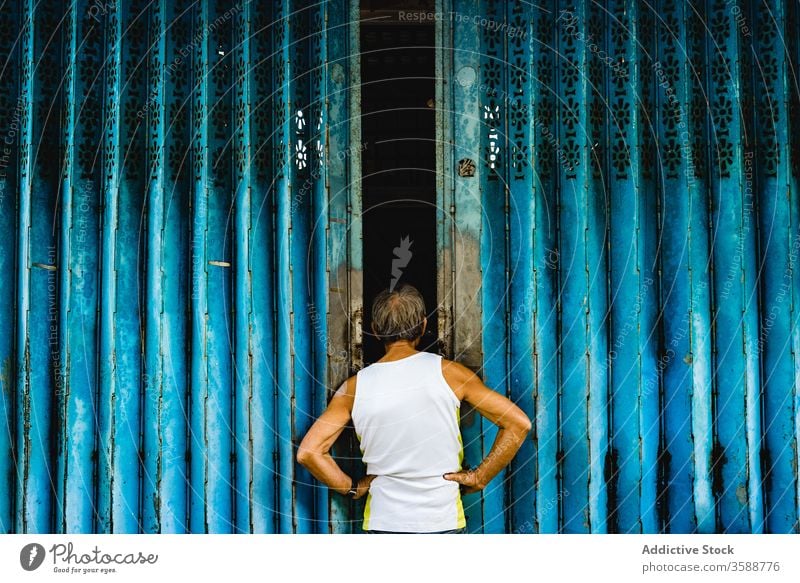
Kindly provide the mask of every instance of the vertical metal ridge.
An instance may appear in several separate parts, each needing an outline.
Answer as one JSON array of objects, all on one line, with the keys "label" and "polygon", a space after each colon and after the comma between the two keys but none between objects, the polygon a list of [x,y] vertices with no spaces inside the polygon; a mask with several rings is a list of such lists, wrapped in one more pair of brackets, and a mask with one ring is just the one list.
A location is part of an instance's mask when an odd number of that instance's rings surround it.
[{"label": "vertical metal ridge", "polygon": [[[506,170],[509,153],[508,135],[506,126],[508,103],[506,60],[506,38],[497,27],[482,26],[479,31],[481,60],[479,70],[487,95],[482,95],[480,152],[485,153],[481,160],[480,185],[480,200],[482,204],[482,221],[480,235],[480,256],[482,268],[481,302],[482,340],[483,359],[481,372],[485,383],[505,396],[508,388],[506,319],[507,309],[506,203],[507,191]],[[480,493],[482,500],[482,533],[500,533],[504,528],[504,495],[503,484],[506,473],[503,469],[490,485]],[[481,458],[487,455],[497,434],[497,427],[481,416],[479,420],[480,429]],[[486,4],[486,18],[498,23],[505,23],[504,3],[492,0]]]},{"label": "vertical metal ridge", "polygon": [[757,195],[759,208],[758,230],[760,245],[758,273],[763,274],[761,285],[762,296],[758,345],[762,360],[763,408],[764,412],[763,445],[756,461],[766,470],[763,475],[764,485],[763,513],[751,514],[751,526],[756,532],[787,533],[797,530],[796,484],[797,480],[793,449],[795,409],[794,393],[785,389],[794,385],[795,365],[792,353],[792,340],[794,327],[792,281],[800,241],[791,194],[797,186],[792,170],[789,110],[787,106],[793,100],[790,76],[797,73],[791,70],[791,47],[787,45],[794,33],[788,24],[788,10],[792,9],[783,1],[762,2],[752,13],[752,18],[758,18],[752,71],[754,90],[755,145],[757,154],[752,162],[752,174],[758,177]]},{"label": "vertical metal ridge", "polygon": [[[791,263],[792,317],[790,322],[791,336],[791,350],[794,366],[793,384],[794,388],[794,437],[791,441],[793,449],[792,462],[796,494],[795,499],[795,509],[792,517],[794,524],[790,530],[795,533],[800,532],[800,421],[800,368],[800,269],[796,261],[798,254],[792,256],[796,259]],[[795,3],[786,2],[785,6],[787,11],[787,28],[789,41],[792,46],[792,56],[795,66],[792,70],[792,84],[788,86],[790,115],[793,125],[798,123],[797,115],[800,111],[800,85],[798,81],[800,71],[797,67],[800,59],[800,8]],[[791,183],[793,187],[790,193],[791,202],[790,213],[790,222],[794,235],[792,251],[796,250],[795,243],[800,241],[800,197],[798,191],[800,172],[800,132],[794,130],[790,139]]]},{"label": "vertical metal ridge", "polygon": [[14,532],[16,470],[20,461],[17,455],[16,442],[17,429],[16,384],[17,371],[15,349],[15,331],[17,295],[16,290],[17,276],[15,246],[18,238],[16,208],[20,184],[20,146],[19,132],[23,127],[22,120],[26,110],[22,108],[22,61],[25,57],[19,45],[24,43],[26,26],[22,22],[22,2],[16,2],[5,8],[0,15],[0,26],[8,30],[21,30],[20,38],[8,37],[0,40],[0,52],[6,59],[0,71],[0,117],[15,125],[17,130],[13,136],[7,133],[0,150],[0,271],[7,275],[0,280],[0,326],[6,333],[0,336],[0,535]]},{"label": "vertical metal ridge", "polygon": [[[695,174],[694,146],[697,130],[692,120],[702,113],[694,111],[699,102],[689,103],[693,72],[687,51],[691,40],[687,35],[688,18],[686,10],[681,4],[662,2],[657,9],[663,16],[656,30],[659,38],[653,76],[656,85],[658,130],[657,143],[658,195],[661,199],[661,237],[664,242],[659,255],[661,273],[660,298],[663,337],[660,342],[657,369],[661,378],[651,380],[645,388],[661,393],[664,423],[659,455],[664,490],[660,494],[662,528],[668,532],[691,533],[697,526],[692,506],[683,501],[692,498],[694,470],[691,430],[692,416],[692,362],[686,363],[684,356],[692,351],[693,301],[691,289],[692,263],[690,231],[692,205]],[[677,96],[679,107],[677,111],[671,106],[669,92],[670,88]],[[685,127],[679,130],[681,119]]]},{"label": "vertical metal ridge", "polygon": [[637,190],[644,201],[639,206],[638,290],[637,307],[639,311],[637,335],[638,353],[638,387],[641,478],[639,490],[640,533],[660,532],[658,491],[659,463],[659,443],[661,436],[659,375],[657,363],[658,337],[657,315],[659,310],[660,272],[658,268],[660,210],[657,196],[658,188],[654,153],[657,134],[657,120],[649,113],[657,107],[652,60],[656,57],[656,13],[634,2],[629,5],[633,27],[631,46],[635,56],[633,65],[635,86],[640,86],[642,108],[638,110],[636,100],[632,105],[637,114],[638,162],[642,167],[634,176],[638,181]]},{"label": "vertical metal ridge", "polygon": [[27,0],[21,3],[21,23],[22,29],[20,55],[21,66],[20,85],[21,118],[19,172],[19,199],[18,212],[19,238],[17,246],[17,286],[16,367],[18,374],[16,379],[15,396],[17,417],[16,430],[16,471],[17,477],[15,503],[15,532],[28,533],[28,507],[27,486],[30,463],[30,446],[29,437],[25,426],[29,419],[29,375],[28,314],[30,303],[30,234],[32,203],[31,199],[33,186],[33,163],[31,158],[34,129],[33,125],[34,51],[35,16],[33,0]]},{"label": "vertical metal ridge", "polygon": [[145,340],[144,335],[147,315],[146,248],[145,224],[146,219],[147,183],[145,158],[147,134],[148,75],[146,57],[148,53],[147,10],[144,0],[136,0],[120,7],[120,69],[119,182],[115,244],[113,315],[114,352],[112,356],[115,377],[113,381],[113,465],[111,478],[112,527],[114,532],[137,533],[144,530],[144,517],[147,512],[143,501],[147,478],[144,472],[143,399],[149,386],[144,361]]},{"label": "vertical metal ridge", "polygon": [[[610,405],[608,387],[608,266],[607,261],[608,227],[608,212],[607,169],[605,157],[598,154],[599,144],[607,142],[607,131],[604,114],[593,113],[595,109],[603,112],[607,108],[604,94],[605,80],[608,70],[600,59],[601,51],[608,53],[603,33],[607,20],[605,8],[593,2],[587,9],[589,35],[585,41],[586,67],[580,73],[586,88],[585,127],[584,147],[587,152],[587,185],[585,245],[587,303],[586,308],[588,386],[589,398],[587,417],[590,462],[589,483],[590,524],[592,533],[605,533],[608,529],[608,502],[607,479],[609,459],[608,452]],[[591,39],[599,39],[595,45]]]},{"label": "vertical metal ridge", "polygon": [[[308,255],[310,259],[309,279],[312,287],[308,309],[308,325],[313,335],[311,349],[313,356],[312,382],[313,402],[311,413],[311,420],[318,418],[327,406],[327,388],[330,384],[327,373],[328,348],[329,278],[327,259],[327,241],[329,225],[328,187],[328,171],[330,160],[330,152],[328,148],[327,131],[329,112],[327,104],[327,82],[328,36],[327,20],[330,2],[319,2],[311,14],[312,24],[310,28],[312,61],[310,65],[312,82],[311,115],[312,139],[310,143],[312,164],[313,191],[311,203],[310,244]],[[318,483],[314,483],[314,507],[312,527],[314,533],[327,532],[329,496],[329,491]]]},{"label": "vertical metal ridge", "polygon": [[[535,399],[533,436],[536,445],[535,474],[535,518],[530,530],[540,533],[554,533],[559,531],[560,508],[569,492],[559,488],[559,454],[558,405],[559,401],[558,356],[558,273],[560,258],[557,211],[558,197],[556,188],[558,169],[563,163],[561,155],[563,151],[556,138],[556,79],[551,77],[555,71],[556,48],[557,4],[556,0],[548,0],[537,9],[533,23],[536,30],[534,45],[531,51],[536,57],[532,88],[533,119],[535,130],[532,134],[532,151],[535,167],[534,173],[533,261],[534,293],[531,316],[533,327],[533,356],[535,369],[534,386]],[[512,316],[511,331],[513,335],[516,316]],[[525,533],[524,524],[518,528]]]},{"label": "vertical metal ridge", "polygon": [[202,41],[194,49],[192,57],[194,84],[192,88],[192,124],[191,139],[193,172],[192,177],[192,206],[191,244],[192,262],[191,304],[190,319],[191,323],[190,424],[190,476],[189,531],[193,533],[205,533],[209,531],[208,500],[208,476],[209,430],[207,422],[207,411],[209,394],[208,361],[209,356],[207,322],[208,312],[208,294],[207,283],[208,261],[206,236],[208,221],[208,195],[209,187],[208,86],[209,64],[208,49],[211,41],[206,37],[209,24],[210,12],[207,0],[201,0],[194,8],[194,36],[201,35]]},{"label": "vertical metal ridge", "polygon": [[274,126],[277,137],[275,166],[276,186],[276,309],[277,343],[276,347],[277,369],[276,385],[277,393],[276,415],[277,441],[278,531],[283,533],[294,532],[296,526],[294,512],[294,477],[293,440],[294,436],[292,419],[293,399],[292,296],[290,267],[291,247],[291,205],[292,187],[290,174],[295,144],[291,131],[292,108],[295,104],[292,99],[292,76],[295,72],[291,69],[290,48],[295,37],[290,22],[292,7],[290,0],[281,0],[280,8],[276,12],[277,28],[274,40],[275,68],[276,74],[275,89]]},{"label": "vertical metal ridge", "polygon": [[[793,384],[795,394],[788,397],[794,401],[794,435],[790,442],[793,450],[790,463],[793,469],[795,489],[795,507],[787,521],[794,521],[787,531],[796,533],[800,532],[800,422],[800,367],[800,269],[797,264],[798,248],[795,244],[800,242],[800,197],[798,191],[800,172],[800,132],[793,130],[789,139],[790,184],[792,188],[789,193],[791,201],[790,210],[790,232],[794,235],[791,248],[793,260],[790,264],[790,275],[792,315],[790,321],[791,337],[790,350],[794,367]],[[800,8],[794,2],[785,2],[787,36],[791,53],[787,63],[791,77],[787,85],[789,117],[793,126],[798,123],[797,115],[800,110],[800,70],[798,66],[800,54]]]},{"label": "vertical metal ridge", "polygon": [[233,21],[241,7],[226,10],[226,4],[209,2],[207,16],[207,70],[201,81],[205,84],[207,114],[205,129],[207,133],[206,211],[204,228],[205,260],[203,266],[205,274],[201,286],[206,285],[205,310],[204,330],[206,357],[202,365],[205,378],[205,419],[207,448],[205,513],[208,533],[230,533],[234,527],[232,519],[234,460],[232,446],[234,431],[231,426],[233,373],[232,369],[233,323],[231,317],[232,295],[232,208],[233,179],[232,158],[232,51]]},{"label": "vertical metal ridge", "polygon": [[[691,304],[693,322],[691,340],[691,357],[693,377],[691,394],[692,398],[692,432],[694,473],[693,477],[694,509],[697,532],[708,533],[714,530],[716,522],[712,475],[713,465],[713,399],[715,388],[713,352],[713,301],[712,244],[710,238],[709,222],[711,197],[709,193],[710,185],[704,173],[701,183],[693,193],[688,234],[692,263],[690,268]],[[711,169],[709,116],[706,103],[709,98],[706,62],[706,46],[705,29],[700,23],[705,22],[706,8],[701,3],[696,20],[694,41],[696,45],[694,55],[702,65],[696,73],[698,77],[694,89],[701,92],[705,100],[694,105],[700,110],[698,155],[703,157],[705,172],[709,174]]]},{"label": "vertical metal ridge", "polygon": [[[518,2],[507,6],[508,30],[516,32],[508,37],[508,118],[509,162],[507,168],[509,199],[507,223],[509,290],[507,319],[509,396],[532,420],[535,416],[534,401],[534,324],[530,309],[534,304],[534,219],[535,191],[532,166],[534,105],[532,72],[530,68],[533,40],[533,14],[536,9]],[[527,437],[511,465],[508,474],[508,503],[506,529],[511,531],[532,530],[535,513],[535,445],[531,435]]]},{"label": "vertical metal ridge", "polygon": [[75,104],[77,24],[78,7],[74,4],[65,8],[66,12],[61,22],[63,38],[63,49],[69,53],[61,56],[65,64],[63,83],[65,119],[61,120],[60,140],[64,145],[63,158],[59,159],[60,175],[61,214],[53,228],[60,230],[57,269],[59,284],[57,306],[59,325],[58,347],[63,389],[57,391],[57,434],[58,446],[54,521],[58,532],[68,532],[66,517],[71,500],[68,484],[73,459],[72,452],[71,428],[69,423],[70,395],[69,346],[70,324],[71,245],[73,186],[73,174],[76,125]]},{"label": "vertical metal ridge", "polygon": [[[190,420],[189,437],[190,441],[189,498],[189,533],[207,533],[207,524],[205,510],[206,482],[205,463],[207,439],[205,427],[205,400],[207,391],[204,365],[206,357],[205,330],[205,301],[206,293],[204,282],[206,265],[204,233],[206,206],[206,186],[205,177],[207,166],[206,110],[207,42],[203,42],[192,53],[192,68],[193,72],[191,141],[192,155],[191,250],[192,255],[190,324],[191,330],[190,404],[189,408]],[[195,36],[207,26],[207,0],[202,0],[193,7],[193,32]]]},{"label": "vertical metal ridge", "polygon": [[158,105],[164,101],[166,27],[164,19],[166,10],[165,0],[157,0],[149,5],[148,11],[149,19],[148,80],[147,141],[146,172],[147,178],[146,225],[146,274],[145,357],[144,361],[145,383],[143,398],[143,457],[144,469],[142,527],[145,533],[160,533],[163,508],[161,496],[161,483],[163,467],[161,453],[162,449],[163,347],[163,288],[164,172],[163,168],[164,152],[164,109]]},{"label": "vertical metal ridge", "polygon": [[191,269],[189,236],[191,223],[186,211],[191,208],[190,151],[190,118],[191,96],[188,78],[190,65],[184,58],[187,47],[191,47],[191,5],[185,0],[166,4],[164,15],[164,68],[165,74],[163,92],[164,106],[163,179],[163,285],[161,421],[162,435],[160,446],[161,466],[160,494],[161,508],[160,523],[161,533],[183,533],[188,530],[187,517],[186,480],[188,366],[186,348],[188,344],[187,308],[191,291],[189,275]]},{"label": "vertical metal ridge", "polygon": [[591,382],[588,355],[588,285],[586,235],[588,228],[587,207],[589,176],[586,136],[587,120],[586,116],[587,86],[585,75],[587,58],[584,40],[587,35],[587,11],[585,2],[579,2],[575,11],[560,9],[557,27],[561,60],[555,65],[559,76],[560,119],[559,140],[570,165],[560,171],[560,235],[559,248],[561,252],[560,311],[560,350],[562,373],[560,412],[561,451],[563,488],[571,494],[563,500],[564,522],[561,530],[572,533],[588,533],[591,529],[591,514],[589,462],[591,453],[587,439]]},{"label": "vertical metal ridge", "polygon": [[653,280],[643,276],[643,224],[656,219],[646,214],[646,191],[642,180],[640,126],[645,120],[640,119],[639,99],[646,100],[648,96],[637,93],[639,87],[638,14],[636,2],[617,0],[609,8],[609,23],[605,37],[609,47],[608,53],[614,60],[607,74],[606,86],[609,108],[607,149],[603,152],[607,163],[610,210],[609,235],[610,324],[606,366],[609,372],[611,412],[610,450],[605,457],[606,473],[609,479],[609,526],[612,531],[627,532],[643,532],[642,519],[654,509],[642,509],[643,463],[641,446],[644,430],[652,431],[652,422],[645,427],[642,423],[643,404],[641,400],[641,336],[647,329],[642,330],[641,307],[649,286]]},{"label": "vertical metal ridge", "polygon": [[[713,338],[714,369],[716,385],[712,403],[714,447],[712,451],[712,485],[717,504],[717,527],[724,532],[746,532],[750,530],[747,500],[747,417],[749,386],[755,381],[753,357],[748,342],[747,330],[751,328],[748,294],[744,288],[750,286],[749,272],[753,263],[754,221],[752,201],[753,188],[747,195],[742,175],[744,159],[748,154],[737,109],[741,98],[739,39],[740,33],[735,19],[731,18],[728,7],[722,0],[708,0],[707,13],[710,26],[708,39],[711,165],[710,197],[712,226],[713,296],[714,315]],[[711,432],[702,431],[695,434],[711,437]],[[714,528],[709,518],[708,528]]]},{"label": "vertical metal ridge", "polygon": [[758,221],[761,214],[753,163],[756,148],[754,109],[754,81],[751,74],[753,66],[753,52],[752,31],[745,31],[741,28],[740,17],[749,20],[755,26],[753,6],[731,10],[738,29],[736,58],[739,83],[736,95],[742,112],[741,126],[740,189],[744,198],[743,219],[745,252],[742,261],[742,292],[744,305],[741,325],[743,340],[742,350],[744,354],[745,426],[744,490],[737,488],[734,492],[737,502],[741,502],[742,495],[746,496],[746,532],[757,534],[763,532],[764,505],[761,454],[763,434],[762,419],[763,412],[760,332],[760,317],[763,294],[760,293],[762,271],[759,265],[759,234]]},{"label": "vertical metal ridge", "polygon": [[277,528],[276,499],[277,482],[275,464],[277,457],[277,438],[275,406],[276,354],[276,311],[274,261],[275,250],[274,213],[275,196],[274,167],[274,145],[278,137],[273,130],[272,124],[274,91],[273,64],[273,36],[276,26],[273,16],[274,4],[268,4],[266,9],[260,12],[252,26],[254,45],[250,47],[253,58],[253,78],[255,82],[252,98],[256,123],[251,124],[253,164],[251,194],[251,248],[253,252],[250,259],[253,295],[251,306],[253,310],[252,397],[253,426],[252,431],[254,461],[252,470],[253,494],[251,517],[254,533],[272,533]]},{"label": "vertical metal ridge", "polygon": [[236,19],[234,47],[235,59],[235,113],[234,117],[235,155],[234,245],[232,254],[236,259],[234,273],[234,309],[235,341],[234,392],[235,396],[234,423],[235,478],[233,482],[235,519],[234,532],[245,533],[253,531],[251,502],[253,498],[253,413],[251,408],[253,399],[253,357],[256,347],[252,345],[253,331],[253,292],[251,262],[252,249],[250,245],[252,217],[251,180],[252,171],[251,136],[250,118],[252,114],[250,85],[251,81],[251,24],[250,3]]},{"label": "vertical metal ridge", "polygon": [[[690,12],[686,11],[687,42],[690,54],[689,66],[690,90],[692,97],[694,140],[692,150],[695,180],[689,181],[687,244],[689,251],[689,277],[690,359],[692,379],[689,391],[691,402],[691,427],[692,501],[693,518],[691,531],[711,532],[715,529],[714,500],[711,477],[713,428],[712,423],[712,322],[712,265],[709,235],[709,203],[707,175],[710,171],[707,99],[708,100],[705,41],[705,8],[701,2]],[[678,354],[676,364],[687,357]]]},{"label": "vertical metal ridge", "polygon": [[292,464],[292,485],[294,502],[295,532],[308,533],[313,532],[314,493],[313,478],[308,470],[294,463],[296,447],[311,424],[313,412],[313,357],[312,346],[315,333],[311,325],[309,306],[313,299],[310,255],[311,211],[313,204],[313,189],[315,166],[313,104],[311,100],[313,67],[311,33],[312,8],[303,3],[292,2],[289,27],[292,39],[288,45],[290,53],[290,125],[291,161],[289,165],[289,248],[288,265],[290,293],[287,297],[291,307],[290,330],[292,354],[291,374],[292,414],[291,447],[286,450]]},{"label": "vertical metal ridge", "polygon": [[104,533],[115,532],[113,505],[115,498],[114,465],[121,462],[116,455],[116,418],[114,407],[117,397],[117,380],[115,323],[117,307],[117,273],[116,262],[119,222],[120,178],[119,174],[120,146],[120,80],[122,63],[121,50],[121,17],[119,5],[112,5],[105,21],[106,55],[103,66],[106,70],[105,97],[106,106],[103,118],[103,143],[102,190],[101,197],[103,209],[101,239],[102,255],[100,259],[99,330],[98,440],[97,514],[97,531]]},{"label": "vertical metal ridge", "polygon": [[65,397],[64,417],[61,421],[64,434],[64,488],[60,519],[65,532],[88,532],[94,530],[95,491],[97,459],[98,323],[99,236],[101,224],[99,212],[102,183],[102,145],[100,121],[103,117],[103,96],[105,81],[102,40],[104,19],[94,18],[82,3],[74,3],[69,14],[68,37],[69,63],[64,96],[68,113],[64,143],[70,153],[66,155],[62,187],[61,258],[59,262],[62,319],[61,342]]},{"label": "vertical metal ridge", "polygon": [[[60,344],[64,311],[60,294],[58,233],[60,226],[59,190],[64,152],[60,131],[63,98],[58,86],[62,76],[64,20],[57,7],[45,5],[35,9],[30,5],[27,14],[31,20],[30,61],[22,65],[30,71],[25,92],[30,98],[24,138],[32,142],[21,150],[28,159],[23,164],[25,176],[20,203],[20,230],[22,234],[19,247],[20,293],[18,352],[21,376],[18,380],[19,404],[22,409],[18,447],[23,447],[20,493],[22,500],[19,532],[49,532],[61,529],[56,502],[59,490],[62,486],[59,459],[63,459],[63,442],[56,439],[64,395],[63,370]],[[59,42],[49,42],[53,34]],[[35,114],[48,111],[46,116]]]},{"label": "vertical metal ridge", "polygon": [[[656,116],[658,121],[657,152],[665,157],[670,137],[674,138],[670,152],[674,151],[674,161],[666,160],[658,165],[658,195],[661,201],[661,237],[665,242],[659,255],[661,278],[659,305],[661,309],[664,342],[670,345],[666,352],[659,350],[658,369],[661,378],[650,381],[650,388],[654,385],[664,402],[660,403],[664,420],[659,455],[663,490],[660,494],[662,529],[667,532],[688,532],[694,528],[690,508],[679,500],[691,497],[692,485],[691,440],[685,437],[691,422],[691,377],[681,368],[682,360],[674,357],[676,353],[688,353],[691,318],[689,290],[688,252],[686,243],[680,244],[689,226],[689,208],[686,202],[689,198],[688,182],[692,152],[684,146],[691,143],[692,126],[688,122],[689,111],[679,110],[687,127],[677,137],[684,148],[679,148],[666,117],[672,113],[665,91],[658,89]],[[663,16],[658,28],[658,45],[654,67],[669,58],[676,60],[677,64],[664,80],[678,96],[681,106],[685,108],[690,74],[686,52],[681,53],[677,47],[688,46],[685,40],[686,20],[684,10],[679,4],[662,0],[656,8]],[[668,192],[678,192],[678,197],[669,197]],[[676,32],[670,22],[678,24]],[[684,330],[678,339],[676,331]]]}]

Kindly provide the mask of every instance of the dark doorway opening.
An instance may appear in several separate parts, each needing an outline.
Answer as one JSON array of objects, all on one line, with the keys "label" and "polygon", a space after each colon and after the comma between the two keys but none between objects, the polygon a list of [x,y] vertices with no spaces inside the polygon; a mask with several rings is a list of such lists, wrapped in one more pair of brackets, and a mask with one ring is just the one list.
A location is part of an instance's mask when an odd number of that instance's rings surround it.
[{"label": "dark doorway opening", "polygon": [[433,14],[435,3],[417,2],[414,9],[403,8],[403,2],[387,0],[363,0],[361,17],[362,112],[363,274],[364,305],[363,352],[365,365],[375,362],[384,354],[381,344],[371,333],[371,304],[376,295],[394,282],[411,284],[422,292],[428,312],[428,326],[419,349],[438,352],[436,268],[435,113],[435,31],[432,19],[416,16]]}]

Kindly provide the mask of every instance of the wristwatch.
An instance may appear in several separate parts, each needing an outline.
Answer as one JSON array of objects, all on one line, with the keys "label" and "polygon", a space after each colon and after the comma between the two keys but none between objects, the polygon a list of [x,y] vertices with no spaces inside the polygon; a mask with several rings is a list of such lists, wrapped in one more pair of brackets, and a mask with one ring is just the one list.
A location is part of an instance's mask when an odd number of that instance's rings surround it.
[{"label": "wristwatch", "polygon": [[351,477],[351,485],[349,490],[347,493],[348,497],[349,496],[355,497],[357,494],[358,483],[355,479]]}]

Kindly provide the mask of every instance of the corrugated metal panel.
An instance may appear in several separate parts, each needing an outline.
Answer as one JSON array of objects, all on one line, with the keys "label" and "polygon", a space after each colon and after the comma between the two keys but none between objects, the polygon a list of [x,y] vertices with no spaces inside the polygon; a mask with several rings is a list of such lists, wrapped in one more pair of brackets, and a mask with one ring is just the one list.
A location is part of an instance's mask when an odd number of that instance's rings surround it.
[{"label": "corrugated metal panel", "polygon": [[[360,365],[362,297],[358,13],[357,2],[229,4],[207,0],[55,3],[23,0],[0,10],[0,130],[0,327],[0,419],[0,532],[349,532],[357,529],[360,508],[329,494],[292,460],[297,441],[326,404],[328,392]],[[466,498],[472,532],[798,532],[799,341],[798,294],[800,132],[793,131],[799,102],[794,64],[800,53],[797,3],[775,0],[734,8],[722,0],[688,3],[660,1],[655,12],[633,0],[607,2],[437,0],[437,95],[439,326],[447,350],[521,405],[534,421],[534,431],[511,466],[482,494]],[[465,409],[461,420],[467,460],[474,464],[490,450],[494,426]],[[358,469],[352,438],[336,446],[347,471]]]},{"label": "corrugated metal panel", "polygon": [[[467,502],[470,530],[488,532],[798,532],[798,323],[796,307],[799,194],[796,181],[800,151],[790,123],[799,98],[793,65],[797,58],[797,5],[777,0],[736,6],[717,0],[696,3],[660,2],[654,10],[633,0],[517,3],[441,0],[440,9],[451,16],[438,27],[445,79],[454,81],[439,103],[446,107],[444,140],[454,143],[452,154],[440,153],[440,167],[446,177],[440,197],[446,263],[452,270],[453,294],[440,293],[454,326],[445,333],[451,353],[480,369],[488,383],[513,398],[534,420],[534,432],[501,480]],[[466,411],[463,421],[467,462],[475,465],[490,447],[493,433]],[[478,166],[474,176],[463,170],[472,161]]]},{"label": "corrugated metal panel", "polygon": [[358,52],[358,20],[347,3],[176,1],[101,3],[82,0],[73,4],[26,1],[6,4],[0,14],[3,63],[0,107],[4,134],[0,203],[2,226],[2,385],[0,447],[0,532],[310,532],[349,529],[350,508],[330,510],[329,494],[293,463],[296,443],[328,400],[326,388],[342,381],[350,369],[350,299],[360,290],[353,253],[360,229],[351,225],[351,166],[357,169],[358,149],[350,150],[349,85],[355,78],[349,51]]}]

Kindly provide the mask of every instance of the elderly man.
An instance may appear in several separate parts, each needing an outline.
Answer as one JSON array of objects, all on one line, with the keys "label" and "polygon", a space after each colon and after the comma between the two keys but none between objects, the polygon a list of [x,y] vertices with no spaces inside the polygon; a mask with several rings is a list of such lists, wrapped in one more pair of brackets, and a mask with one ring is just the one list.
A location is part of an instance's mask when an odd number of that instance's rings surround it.
[{"label": "elderly man", "polygon": [[[531,421],[512,401],[486,387],[477,375],[462,365],[416,349],[427,323],[425,306],[421,294],[411,285],[403,285],[393,291],[385,290],[376,297],[372,309],[373,333],[384,342],[385,356],[347,380],[335,394],[326,410],[312,426],[298,448],[297,460],[316,477],[338,493],[358,499],[367,494],[363,523],[365,532],[430,533],[464,533],[466,524],[460,492],[470,493],[480,491],[510,462],[531,428]],[[480,465],[473,469],[461,470],[463,450],[459,426],[460,401],[466,401],[500,428],[492,448]],[[329,453],[334,442],[351,419],[367,466],[367,476],[357,481],[343,472]]]}]

